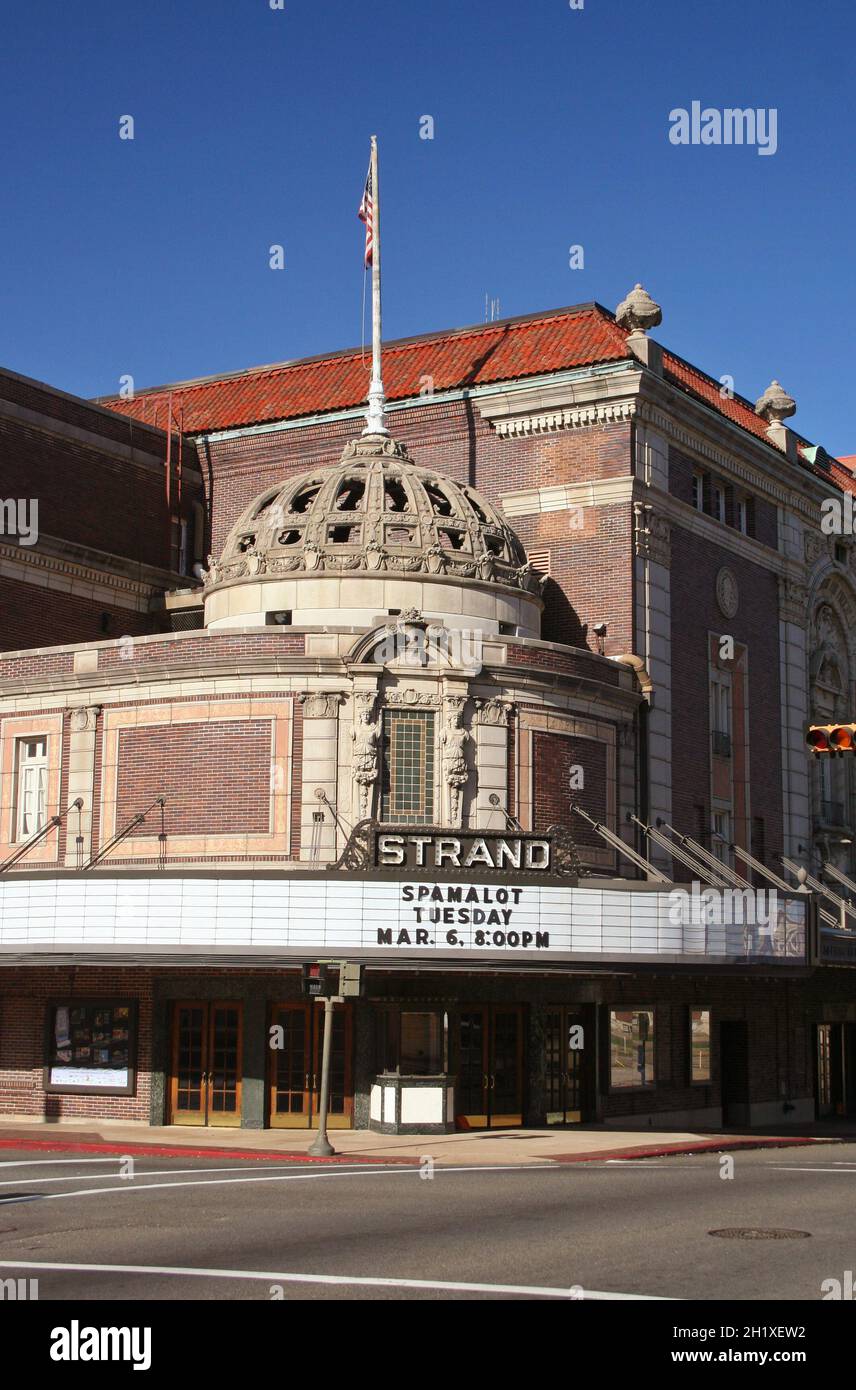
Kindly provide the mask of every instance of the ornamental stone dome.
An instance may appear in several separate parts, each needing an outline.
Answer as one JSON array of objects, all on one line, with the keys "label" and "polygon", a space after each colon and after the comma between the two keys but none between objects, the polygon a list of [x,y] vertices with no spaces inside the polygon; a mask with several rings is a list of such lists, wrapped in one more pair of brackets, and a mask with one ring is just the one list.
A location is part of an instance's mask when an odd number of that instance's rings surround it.
[{"label": "ornamental stone dome", "polygon": [[541,579],[530,567],[521,542],[494,506],[472,488],[414,463],[402,445],[385,435],[366,435],[348,443],[338,465],[305,472],[263,493],[240,515],[216,563],[210,556],[205,588],[206,627],[217,628],[284,622],[296,626],[336,625],[367,626],[384,617],[413,609],[453,627],[534,637],[540,636]]}]

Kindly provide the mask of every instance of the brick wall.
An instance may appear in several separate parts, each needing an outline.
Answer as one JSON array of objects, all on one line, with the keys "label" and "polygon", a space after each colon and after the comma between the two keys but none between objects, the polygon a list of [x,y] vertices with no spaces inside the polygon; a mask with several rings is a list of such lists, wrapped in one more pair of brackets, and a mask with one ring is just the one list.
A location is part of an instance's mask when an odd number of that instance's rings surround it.
[{"label": "brick wall", "polygon": [[[705,825],[709,831],[711,810],[708,633],[731,636],[747,649],[745,692],[749,707],[748,761],[751,789],[750,816],[764,818],[768,863],[782,849],[782,789],[778,631],[778,587],[775,575],[726,549],[674,526],[671,544],[672,735],[672,821],[678,829],[695,836],[698,828],[696,806],[704,807]],[[725,619],[717,604],[715,590],[717,572],[725,564],[735,573],[741,600],[735,619]],[[683,876],[681,866],[675,865],[676,875]]]},{"label": "brick wall", "polygon": [[533,819],[535,832],[543,832],[553,825],[569,826],[578,845],[594,845],[603,849],[603,841],[579,816],[571,817],[569,809],[571,768],[582,768],[583,786],[573,793],[573,798],[599,822],[607,821],[606,784],[606,746],[593,740],[535,731],[533,735]]},{"label": "brick wall", "polygon": [[[119,733],[116,822],[120,827],[161,795],[167,797],[166,820],[168,834],[267,834],[270,824],[271,752],[271,725],[269,720],[231,720],[123,730]],[[153,817],[135,833],[155,837],[160,829],[159,818]]]},{"label": "brick wall", "polygon": [[[100,638],[117,638],[125,635],[136,636],[149,634],[157,630],[157,620],[152,614],[135,611],[107,601],[96,600],[2,576],[0,580],[0,648],[6,652],[38,647],[96,641]],[[60,664],[70,665],[70,658],[59,658]],[[5,677],[4,668],[0,664],[0,682]],[[41,658],[42,669],[49,669],[46,660]]]},{"label": "brick wall", "polygon": [[[154,466],[146,467],[76,439],[46,429],[37,428],[18,419],[4,417],[0,411],[0,456],[3,460],[2,497],[37,498],[39,533],[157,567],[170,568],[170,538],[168,522],[170,512],[191,519],[195,490],[185,481],[180,505],[174,487],[169,510],[165,499],[165,473]],[[129,426],[124,425],[126,444]]]},{"label": "brick wall", "polygon": [[[4,967],[0,972],[0,1114],[17,1114],[55,1119],[109,1116],[113,1120],[150,1121],[152,973],[140,967],[118,968],[97,968],[81,966],[44,968]],[[125,1098],[46,1093],[44,1085],[47,1010],[49,1001],[71,1002],[75,999],[129,999],[138,1001],[137,1094]]]}]

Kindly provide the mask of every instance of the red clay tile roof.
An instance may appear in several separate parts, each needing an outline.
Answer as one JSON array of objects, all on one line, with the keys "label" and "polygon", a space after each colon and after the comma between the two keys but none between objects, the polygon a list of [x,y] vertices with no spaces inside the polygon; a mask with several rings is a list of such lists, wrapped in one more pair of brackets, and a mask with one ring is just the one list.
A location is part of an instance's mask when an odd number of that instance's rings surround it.
[{"label": "red clay tile roof", "polygon": [[[624,360],[630,356],[626,344],[627,333],[601,304],[591,303],[464,329],[450,330],[384,343],[384,384],[389,401],[418,397],[428,377],[438,392]],[[351,350],[141,391],[132,400],[103,396],[98,403],[150,424],[166,426],[168,396],[179,427],[189,433],[201,433],[356,408],[366,401],[370,372],[370,351]],[[719,412],[757,438],[766,441],[766,424],[746,398],[721,394],[721,383],[672,353],[663,350],[664,375],[673,385]],[[841,475],[843,486],[856,485],[847,467],[837,466],[832,476]],[[816,465],[810,470],[828,478],[833,471]]]},{"label": "red clay tile roof", "polygon": [[[384,344],[384,384],[389,401],[417,397],[429,376],[437,392],[626,359],[626,335],[607,311],[594,304]],[[99,403],[149,423],[165,424],[169,391],[176,415],[183,411],[183,429],[194,434],[357,407],[366,400],[372,355],[367,349],[364,363],[359,348],[326,356],[253,369],[210,379],[141,391],[131,400],[116,397],[100,398]]]}]

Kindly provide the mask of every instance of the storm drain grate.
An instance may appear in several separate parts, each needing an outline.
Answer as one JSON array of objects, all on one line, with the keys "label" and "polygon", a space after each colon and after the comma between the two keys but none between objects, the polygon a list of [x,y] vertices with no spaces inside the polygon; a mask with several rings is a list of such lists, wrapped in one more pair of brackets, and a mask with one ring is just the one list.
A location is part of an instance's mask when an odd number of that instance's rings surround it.
[{"label": "storm drain grate", "polygon": [[753,1240],[781,1240],[810,1238],[811,1232],[796,1229],[766,1228],[723,1228],[709,1231],[708,1235],[728,1239]]}]

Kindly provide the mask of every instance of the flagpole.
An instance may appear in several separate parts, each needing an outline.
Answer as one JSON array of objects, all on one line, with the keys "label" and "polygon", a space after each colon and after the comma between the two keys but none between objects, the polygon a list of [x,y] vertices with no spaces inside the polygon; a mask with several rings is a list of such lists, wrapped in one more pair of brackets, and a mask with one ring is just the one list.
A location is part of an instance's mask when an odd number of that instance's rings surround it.
[{"label": "flagpole", "polygon": [[381,344],[382,323],[381,314],[381,250],[377,138],[371,137],[371,164],[373,215],[372,260],[372,325],[373,329],[372,370],[364,434],[388,434],[384,414],[385,401],[382,377]]}]

